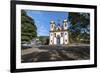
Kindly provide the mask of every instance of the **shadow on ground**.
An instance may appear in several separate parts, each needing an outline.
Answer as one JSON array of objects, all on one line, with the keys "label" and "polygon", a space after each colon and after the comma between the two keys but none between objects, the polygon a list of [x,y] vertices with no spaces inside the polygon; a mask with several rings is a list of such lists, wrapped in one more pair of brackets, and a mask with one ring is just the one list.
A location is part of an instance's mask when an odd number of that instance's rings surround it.
[{"label": "shadow on ground", "polygon": [[[63,46],[41,46],[37,48],[40,50],[48,50],[46,51],[41,51],[43,52],[39,51],[40,52],[36,51],[35,51],[31,53],[23,55],[21,57],[22,60],[21,61],[22,63],[33,62],[40,62],[55,61],[61,61],[76,60],[85,60],[90,59],[90,46],[73,46],[69,47]],[[33,49],[34,51],[34,48]]]}]

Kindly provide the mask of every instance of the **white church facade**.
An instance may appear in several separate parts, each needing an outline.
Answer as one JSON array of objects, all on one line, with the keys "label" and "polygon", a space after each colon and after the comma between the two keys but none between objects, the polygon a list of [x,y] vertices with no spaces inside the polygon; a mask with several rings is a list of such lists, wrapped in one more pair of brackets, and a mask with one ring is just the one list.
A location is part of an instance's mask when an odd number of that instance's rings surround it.
[{"label": "white church facade", "polygon": [[56,21],[50,21],[50,32],[49,36],[50,34],[49,38],[50,40],[49,41],[49,45],[64,45],[68,44],[69,41],[68,36],[68,29],[67,31],[68,27],[68,22],[66,18],[65,20],[64,20],[62,25],[60,24],[57,25],[55,22]]}]

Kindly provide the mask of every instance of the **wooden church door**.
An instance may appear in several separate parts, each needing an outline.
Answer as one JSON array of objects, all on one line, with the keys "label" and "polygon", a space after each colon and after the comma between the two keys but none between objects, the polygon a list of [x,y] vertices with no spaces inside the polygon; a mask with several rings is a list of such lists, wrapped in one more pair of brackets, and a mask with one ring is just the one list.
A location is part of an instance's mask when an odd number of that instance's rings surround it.
[{"label": "wooden church door", "polygon": [[57,35],[57,45],[60,45],[60,37],[61,36]]}]

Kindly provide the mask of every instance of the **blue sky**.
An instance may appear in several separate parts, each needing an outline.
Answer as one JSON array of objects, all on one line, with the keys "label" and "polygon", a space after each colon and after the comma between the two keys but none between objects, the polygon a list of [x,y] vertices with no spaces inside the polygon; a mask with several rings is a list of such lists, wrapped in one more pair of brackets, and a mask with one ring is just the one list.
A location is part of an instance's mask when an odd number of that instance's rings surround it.
[{"label": "blue sky", "polygon": [[49,36],[50,26],[50,21],[53,20],[56,22],[57,25],[59,22],[60,19],[60,24],[62,24],[62,21],[66,18],[68,18],[68,12],[62,12],[48,11],[38,11],[32,10],[28,10],[26,11],[28,16],[32,17],[35,21],[35,25],[37,26],[37,32],[38,36]]}]

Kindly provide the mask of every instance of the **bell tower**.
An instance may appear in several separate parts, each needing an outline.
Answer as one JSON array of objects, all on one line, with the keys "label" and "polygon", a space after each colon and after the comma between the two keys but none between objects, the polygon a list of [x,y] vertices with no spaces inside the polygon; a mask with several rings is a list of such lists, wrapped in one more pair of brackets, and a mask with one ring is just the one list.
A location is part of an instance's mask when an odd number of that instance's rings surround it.
[{"label": "bell tower", "polygon": [[68,26],[68,20],[66,19],[64,19],[63,23],[64,35],[64,44],[68,44],[69,42],[69,40],[68,37],[69,39],[68,34],[68,30],[67,32]]},{"label": "bell tower", "polygon": [[63,26],[64,30],[67,30],[68,26],[68,23],[66,22],[68,22],[66,18],[63,22]]},{"label": "bell tower", "polygon": [[54,22],[53,19],[50,23],[50,31],[54,31],[56,28],[55,20]]}]

